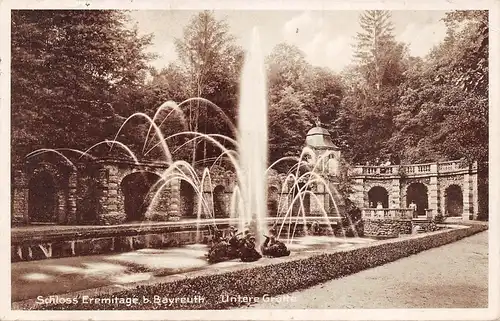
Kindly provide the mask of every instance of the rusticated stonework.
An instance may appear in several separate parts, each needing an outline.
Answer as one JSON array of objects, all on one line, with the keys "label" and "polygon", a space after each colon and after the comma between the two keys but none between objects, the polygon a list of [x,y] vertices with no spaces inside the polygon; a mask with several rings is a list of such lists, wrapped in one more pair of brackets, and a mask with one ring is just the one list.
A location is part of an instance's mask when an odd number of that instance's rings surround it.
[{"label": "rusticated stonework", "polygon": [[[162,178],[169,169],[168,164],[151,162],[147,163],[136,163],[127,160],[103,159],[72,165],[46,157],[36,161],[32,160],[23,168],[13,169],[12,224],[17,225],[35,222],[40,219],[33,209],[33,184],[41,174],[45,175],[46,180],[52,182],[50,197],[42,201],[50,203],[50,214],[42,218],[50,223],[71,225],[84,224],[113,225],[135,220],[166,221],[175,221],[187,218],[206,217],[229,217],[231,210],[231,199],[238,183],[235,173],[222,168],[212,167],[209,176],[203,176],[203,169],[197,169],[196,178],[204,181],[200,188],[186,187],[178,177],[165,182]],[[477,216],[477,168],[473,166],[468,170],[453,163],[442,165],[413,165],[417,172],[413,177],[408,174],[402,175],[391,173],[384,175],[354,175],[351,180],[352,190],[351,200],[360,208],[369,207],[368,193],[371,189],[378,186],[386,190],[388,199],[383,205],[392,208],[405,208],[407,204],[407,189],[413,183],[422,183],[426,187],[428,210],[434,215],[444,212],[447,202],[445,192],[450,185],[457,185],[463,194],[462,206],[464,219]],[[325,214],[336,216],[343,215],[343,202],[334,190],[338,187],[338,181],[333,176],[324,176],[328,189],[321,183],[310,184],[307,188],[309,192],[304,201],[306,215],[321,216]],[[271,171],[268,176],[269,199],[268,210],[272,212],[279,208],[287,208],[293,200],[292,182],[285,183],[286,175]],[[147,182],[152,180],[157,182],[148,187],[154,189],[148,199],[148,211],[139,217],[129,217],[130,207],[140,210],[138,203],[132,190],[141,182]],[[334,196],[333,202],[330,195]]]},{"label": "rusticated stonework", "polygon": [[463,190],[464,180],[464,176],[462,175],[458,176],[443,176],[438,178],[439,183],[443,190],[444,190],[450,186],[451,185],[457,185],[461,187]]},{"label": "rusticated stonework", "polygon": [[378,169],[373,166],[358,166],[352,170],[353,194],[352,199],[358,207],[369,207],[368,194],[371,188],[378,186],[383,187],[388,193],[388,208],[407,208],[409,200],[407,196],[408,190],[411,184],[421,183],[426,187],[421,189],[424,194],[420,197],[428,200],[422,204],[427,204],[426,213],[433,215],[444,214],[447,205],[446,190],[453,185],[458,186],[463,196],[463,201],[457,205],[463,207],[462,218],[466,220],[477,217],[478,206],[477,164],[467,165],[461,161],[428,164],[404,165],[400,166],[411,170],[398,171],[399,166],[395,166],[390,173],[383,174],[383,166]]},{"label": "rusticated stonework", "polygon": [[381,219],[365,219],[364,222],[364,235],[368,236],[377,237],[397,237],[402,234],[412,234],[412,220]]}]

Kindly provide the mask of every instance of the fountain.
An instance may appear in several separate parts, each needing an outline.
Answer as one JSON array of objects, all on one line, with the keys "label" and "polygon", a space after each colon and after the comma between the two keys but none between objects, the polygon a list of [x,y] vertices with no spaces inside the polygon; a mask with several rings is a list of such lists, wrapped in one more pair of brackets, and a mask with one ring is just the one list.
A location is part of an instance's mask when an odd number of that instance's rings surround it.
[{"label": "fountain", "polygon": [[[76,154],[78,160],[85,158],[96,159],[91,153],[95,148],[109,147],[109,153],[114,149],[121,150],[139,167],[141,157],[128,146],[117,140],[120,134],[131,120],[137,118],[143,119],[150,125],[142,151],[142,155],[146,156],[158,147],[162,152],[164,166],[159,180],[154,183],[144,197],[145,218],[155,217],[151,212],[162,200],[162,194],[176,182],[183,181],[191,187],[197,196],[196,206],[192,206],[196,219],[196,242],[204,240],[200,230],[203,225],[211,224],[215,226],[221,221],[215,218],[214,194],[207,196],[206,190],[213,191],[212,167],[217,163],[225,160],[235,175],[236,184],[230,198],[230,212],[229,219],[223,222],[237,225],[240,232],[248,228],[257,239],[257,244],[263,244],[262,236],[268,234],[270,224],[275,228],[278,237],[284,237],[290,246],[294,241],[294,237],[301,235],[308,235],[307,225],[315,222],[326,227],[326,234],[333,236],[331,220],[342,216],[337,203],[341,198],[333,182],[322,174],[325,162],[332,157],[339,157],[330,151],[317,155],[310,147],[305,147],[298,157],[283,157],[268,167],[268,152],[267,93],[266,74],[257,28],[253,32],[252,43],[246,57],[241,76],[238,124],[237,128],[218,106],[203,98],[191,98],[179,104],[169,101],[159,107],[152,118],[144,113],[136,112],[124,121],[113,139],[100,142],[83,151],[68,148],[54,149],[39,149],[26,156],[31,158],[48,153],[54,153],[74,168],[76,162],[71,158]],[[234,131],[236,140],[220,134],[207,134],[190,131],[178,132],[167,136],[161,128],[168,118],[177,115],[180,123],[187,127],[183,110],[191,101],[200,101],[217,111],[221,117]],[[196,165],[176,158],[176,151],[202,139],[216,147],[221,151],[212,166],[199,170]],[[292,160],[296,162],[287,173],[282,173],[275,217],[268,217],[267,200],[268,176],[279,163]],[[187,141],[173,151],[169,141],[177,137],[188,137]],[[323,192],[322,199],[312,190],[320,185]],[[312,216],[308,212],[313,203],[319,215]],[[308,238],[307,243],[323,242],[313,238]],[[165,111],[169,112],[160,123],[160,115]],[[232,144],[232,149],[223,145],[223,141]],[[135,249],[134,244],[130,238],[130,249]],[[145,225],[151,223],[146,220],[139,223]],[[148,247],[152,241],[147,237]]]},{"label": "fountain", "polygon": [[[105,284],[121,284],[146,280],[198,270],[246,265],[240,246],[237,252],[240,257],[223,260],[211,260],[207,231],[213,235],[230,226],[236,226],[240,232],[248,229],[255,237],[255,249],[259,249],[265,235],[271,235],[270,230],[283,243],[273,243],[279,251],[266,251],[281,256],[301,257],[323,253],[331,249],[371,241],[359,238],[346,238],[345,233],[336,233],[332,227],[337,224],[336,231],[342,230],[340,196],[334,179],[325,174],[325,163],[340,156],[334,152],[322,150],[320,154],[310,147],[305,147],[297,157],[284,156],[268,166],[268,139],[266,75],[257,29],[253,29],[252,47],[246,57],[241,77],[238,126],[234,125],[218,106],[203,98],[191,98],[178,104],[169,100],[160,106],[152,117],[138,111],[124,120],[114,138],[96,144],[84,151],[69,148],[36,150],[26,156],[30,159],[52,154],[58,157],[76,172],[85,164],[110,167],[116,161],[97,158],[93,150],[104,147],[111,156],[111,151],[127,156],[129,160],[115,160],[120,164],[132,167],[131,173],[142,173],[145,182],[154,182],[145,192],[135,193],[144,199],[136,208],[144,212],[142,221],[129,223],[123,220],[124,214],[117,195],[124,190],[106,191],[116,203],[106,203],[104,207],[118,218],[111,225],[91,227],[82,231],[80,226],[74,227],[79,239],[54,234],[38,247],[26,246],[21,242],[14,254],[18,256],[12,261],[39,260],[30,275],[22,266],[14,267],[13,282],[18,285],[14,300],[21,300],[40,293],[24,288],[25,281],[50,283],[46,294],[78,289],[86,289]],[[215,110],[233,131],[236,139],[218,134],[207,134],[187,130],[183,109],[192,101],[202,102]],[[176,152],[202,140],[218,148],[220,153],[210,166],[201,168],[178,157]],[[227,193],[227,218],[216,218],[214,190],[217,181],[216,164],[226,163],[225,170],[231,172],[234,187]],[[141,153],[118,139],[132,119],[143,119],[150,126]],[[170,216],[162,206],[166,199],[179,197],[182,183],[190,187],[194,194],[188,217]],[[161,130],[167,119],[176,115],[186,130],[170,134]],[[124,181],[126,176],[119,179],[116,170],[111,174],[109,167],[102,181],[118,187]],[[273,215],[268,215],[268,188],[273,183],[275,208]],[[161,162],[147,163],[142,160],[155,150],[161,150]],[[278,174],[275,168],[283,162],[294,162],[287,172]],[[181,145],[174,148],[171,140],[178,137],[186,138]],[[151,170],[154,166],[158,180],[152,181]],[[90,235],[86,240],[80,237],[81,233]],[[275,258],[263,257],[264,263]],[[258,252],[254,258],[262,258]],[[44,275],[37,275],[38,271],[43,271]],[[53,280],[65,280],[59,284]],[[133,192],[136,185],[128,188]]]},{"label": "fountain", "polygon": [[[123,221],[118,194],[120,181],[116,172],[99,175],[100,182],[109,182],[115,189],[106,190],[99,197],[110,196],[116,202],[103,204],[107,211],[117,211],[114,223],[119,231],[114,231],[104,224],[87,230],[77,225],[68,237],[62,233],[50,235],[51,239],[43,235],[30,240],[25,233],[11,246],[13,261],[35,260],[39,262],[13,262],[12,267],[12,301],[21,301],[17,307],[39,309],[73,309],[94,307],[53,303],[42,305],[33,301],[35,297],[56,295],[72,291],[91,291],[91,296],[104,297],[117,293],[123,297],[141,296],[159,293],[165,297],[188,295],[195,289],[208,297],[206,305],[185,306],[179,305],[173,308],[220,308],[218,298],[209,297],[223,293],[263,295],[283,293],[378,265],[404,256],[411,243],[418,251],[450,241],[446,236],[434,242],[418,243],[425,238],[405,240],[405,245],[399,251],[396,243],[384,243],[374,249],[355,247],[350,252],[333,248],[368,243],[375,240],[356,237],[356,229],[352,228],[354,238],[347,238],[342,224],[352,227],[351,215],[342,214],[344,204],[337,204],[342,197],[336,187],[337,181],[324,173],[326,164],[330,159],[339,160],[334,150],[318,153],[306,146],[298,157],[282,157],[268,167],[267,85],[262,54],[259,47],[258,31],[254,28],[251,48],[247,54],[241,78],[238,130],[218,106],[202,98],[191,98],[179,104],[169,101],[160,106],[152,118],[141,112],[134,113],[123,122],[114,139],[100,142],[83,151],[69,148],[36,150],[26,156],[31,159],[51,153],[63,160],[75,174],[81,167],[83,157],[98,165],[103,164],[90,152],[104,146],[121,151],[128,156],[127,164],[133,167],[132,173],[144,168],[157,168],[158,178],[147,190],[139,207],[147,220],[127,224]],[[234,259],[210,262],[206,257],[207,249],[202,233],[211,227],[214,232],[221,224],[237,226],[240,231],[249,229],[256,238],[257,247],[262,243],[262,236],[268,234],[270,225],[278,237],[284,239],[287,245],[280,243],[280,259],[265,257],[257,264],[248,263],[239,252],[240,263]],[[181,123],[185,125],[183,107],[196,100],[204,103],[218,112],[223,120],[234,130],[236,139],[218,134],[206,134],[187,130],[167,135],[161,129],[168,117],[178,115]],[[214,165],[226,161],[234,176],[235,185],[230,194],[229,217],[224,219],[216,218],[214,195],[205,191],[214,191]],[[188,184],[195,194],[189,219],[153,214],[165,200],[165,193],[180,186],[179,182]],[[178,150],[202,139],[221,150],[212,166],[201,168],[175,156]],[[144,119],[149,126],[141,157],[128,146],[117,139],[130,121],[136,118]],[[276,212],[274,216],[268,216],[267,201],[270,174],[279,163],[292,160],[296,163],[287,172],[276,175],[279,179]],[[159,163],[144,163],[140,159],[157,149],[162,151],[163,160]],[[169,141],[177,137],[186,137],[187,141],[173,150]],[[341,234],[336,236],[331,224],[339,217]],[[456,230],[453,237],[463,237],[467,232]],[[96,307],[100,309],[118,309],[106,304]],[[269,260],[284,262],[268,267]],[[388,255],[377,257],[386,247]],[[169,112],[164,119],[159,121],[163,111]],[[314,216],[309,214],[313,203],[315,208]],[[149,282],[133,288],[128,285]],[[102,291],[93,291],[100,287],[107,287]],[[146,305],[139,308],[148,309],[152,305]],[[153,222],[157,216],[161,224]],[[196,233],[193,241],[193,223]],[[312,232],[306,227],[311,224]],[[224,143],[232,144],[230,149]],[[405,224],[411,228],[412,222]]]},{"label": "fountain", "polygon": [[242,174],[239,178],[239,184],[241,191],[241,200],[245,211],[243,224],[252,224],[253,233],[257,236],[257,243],[260,243],[260,235],[267,231],[266,221],[267,205],[266,201],[267,195],[267,145],[268,141],[267,102],[267,87],[263,60],[257,28],[254,28],[252,46],[246,58],[241,77],[241,88],[238,120],[239,124],[239,135],[238,139],[239,162]]}]

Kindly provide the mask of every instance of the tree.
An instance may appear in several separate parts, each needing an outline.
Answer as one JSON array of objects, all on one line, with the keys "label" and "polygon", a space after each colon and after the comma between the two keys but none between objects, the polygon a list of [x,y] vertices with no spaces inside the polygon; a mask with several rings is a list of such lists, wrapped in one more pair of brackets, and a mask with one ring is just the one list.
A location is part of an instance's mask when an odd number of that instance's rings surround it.
[{"label": "tree", "polygon": [[310,71],[307,73],[305,93],[306,91],[308,94],[308,100],[306,107],[311,115],[318,117],[322,124],[324,124],[329,131],[332,132],[336,130],[335,122],[338,120],[340,107],[341,102],[344,96],[344,86],[340,77],[327,68],[317,67],[312,67]]},{"label": "tree", "polygon": [[70,147],[84,149],[97,142],[106,138],[112,138],[118,121],[115,111],[130,111],[133,107],[128,104],[122,94],[132,94],[135,88],[143,83],[147,70],[147,62],[152,56],[145,53],[144,49],[151,43],[151,36],[139,36],[136,29],[126,28],[127,17],[126,12],[110,10],[20,10],[12,12],[12,77],[11,81],[12,97],[12,133],[13,163],[20,163],[25,154],[37,148]]},{"label": "tree", "polygon": [[377,90],[382,86],[384,75],[387,74],[386,70],[393,61],[388,58],[390,51],[395,50],[396,44],[394,38],[393,31],[394,27],[391,21],[391,11],[371,10],[362,13],[359,18],[360,24],[362,31],[357,33],[356,39],[357,43],[355,49],[355,57],[359,60],[361,70],[369,83],[374,83]]},{"label": "tree", "polygon": [[306,61],[305,55],[300,49],[293,45],[281,43],[274,48],[266,60],[268,73],[269,93],[269,105],[270,161],[272,162],[284,156],[299,155],[304,145],[306,134],[318,117],[331,131],[335,127],[334,123],[338,116],[339,107],[344,91],[340,77],[327,68],[314,67]]},{"label": "tree", "polygon": [[343,75],[345,91],[340,110],[340,123],[342,127],[342,135],[351,147],[346,152],[346,157],[354,162],[372,161],[376,158],[390,158],[392,147],[388,142],[394,130],[394,122],[395,107],[398,103],[400,85],[404,83],[409,59],[406,45],[396,42],[394,38],[390,11],[365,11],[360,16],[360,25],[363,30],[356,35],[355,56],[355,62]]},{"label": "tree", "polygon": [[[284,43],[281,43],[274,47],[272,51],[266,59],[268,75],[269,119],[269,158],[271,163],[285,156],[295,156],[299,155],[304,144],[306,133],[311,127],[312,121],[316,115],[311,114],[311,96],[307,89],[307,78],[312,67],[306,62],[304,53],[295,46]],[[285,171],[288,165],[284,164],[279,170]]]},{"label": "tree", "polygon": [[485,161],[488,157],[488,117],[487,62],[487,58],[488,47],[482,36],[488,31],[483,29],[484,17],[483,12],[450,12],[444,17],[448,27],[448,34],[444,41],[431,52],[425,61],[415,60],[406,76],[407,81],[400,86],[400,101],[395,118],[396,129],[390,143],[395,148],[399,148],[404,159],[411,162],[416,162],[455,159],[464,157],[470,160]]},{"label": "tree", "polygon": [[455,44],[453,52],[457,54],[447,57],[454,75],[454,83],[467,92],[474,92],[483,95],[488,92],[488,54],[489,42],[488,11],[457,11],[447,12],[443,20],[448,27],[448,41]]},{"label": "tree", "polygon": [[277,103],[283,95],[283,91],[288,90],[291,88],[296,92],[304,91],[306,88],[306,78],[311,67],[307,62],[305,58],[305,54],[296,46],[285,43],[280,43],[274,47],[272,51],[266,59],[266,63],[268,72],[269,96],[269,101],[271,105]]},{"label": "tree", "polygon": [[[279,102],[269,107],[269,137],[270,161],[271,163],[285,156],[299,156],[303,147],[306,135],[312,124],[309,120],[310,118],[307,111],[304,107],[303,103],[304,97],[301,92],[297,92],[292,88],[288,86]],[[287,167],[280,167],[279,169],[283,170]]]},{"label": "tree", "polygon": [[[243,56],[242,49],[236,45],[234,37],[230,34],[228,23],[224,20],[217,20],[212,12],[204,11],[194,16],[184,30],[183,37],[175,41],[177,52],[180,59],[180,64],[186,77],[187,98],[198,97],[203,97],[220,106],[225,114],[234,120],[237,100],[237,84]],[[209,109],[199,101],[193,101],[189,106],[188,115],[190,130],[207,133],[221,131],[231,136],[231,131],[228,126],[220,123],[221,117],[214,109]],[[203,159],[208,158],[206,141],[203,145]],[[195,162],[197,150],[195,141],[193,147],[193,162]]]}]

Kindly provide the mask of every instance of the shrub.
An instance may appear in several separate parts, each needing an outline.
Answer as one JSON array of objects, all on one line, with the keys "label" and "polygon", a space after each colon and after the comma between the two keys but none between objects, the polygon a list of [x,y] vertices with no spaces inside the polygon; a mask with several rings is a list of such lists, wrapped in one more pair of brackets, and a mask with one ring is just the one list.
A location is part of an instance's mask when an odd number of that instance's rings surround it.
[{"label": "shrub", "polygon": [[435,217],[434,215],[433,221],[435,224],[439,224],[444,222],[444,217],[442,213],[438,213]]},{"label": "shrub", "polygon": [[355,236],[363,236],[363,226],[362,213],[361,209],[356,206],[350,199],[345,199],[346,211],[344,215],[342,216],[341,220],[340,225],[342,236],[352,237]]}]

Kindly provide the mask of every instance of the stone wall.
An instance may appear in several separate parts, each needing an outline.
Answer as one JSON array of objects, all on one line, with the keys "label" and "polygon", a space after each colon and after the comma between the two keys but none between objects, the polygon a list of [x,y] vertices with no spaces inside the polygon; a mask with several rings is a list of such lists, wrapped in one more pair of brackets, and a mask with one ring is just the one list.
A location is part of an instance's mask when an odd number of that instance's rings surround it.
[{"label": "stone wall", "polygon": [[436,224],[434,222],[430,221],[423,221],[417,222],[419,221],[413,221],[412,224],[412,230],[416,232],[417,227],[419,231],[422,232],[432,232],[438,230],[438,228]]},{"label": "stone wall", "polygon": [[[155,174],[161,177],[168,168],[167,164],[150,162],[137,164],[128,160],[108,159],[101,159],[87,163],[79,163],[72,169],[66,165],[55,162],[35,162],[23,169],[13,171],[12,198],[12,214],[11,221],[13,225],[30,224],[29,211],[29,192],[28,183],[31,177],[41,170],[49,171],[54,178],[57,186],[56,208],[53,223],[71,225],[91,224],[100,225],[113,225],[126,223],[128,219],[125,209],[125,196],[122,184],[128,175],[140,172],[144,173]],[[169,181],[168,186],[164,186],[149,211],[142,219],[154,221],[177,221],[182,219],[195,218],[198,211],[200,197],[195,193],[193,200],[188,202],[188,207],[193,209],[186,213],[186,200],[181,197],[180,184],[180,179]],[[219,218],[230,216],[232,195],[238,183],[236,173],[221,168],[213,167],[201,189],[206,205],[201,207],[203,217],[212,217],[212,199],[215,188],[219,191],[218,213]],[[329,198],[329,193],[321,183],[310,187],[314,195],[310,195],[309,208],[305,210],[309,215],[323,216],[323,207],[328,215],[339,216],[334,210],[333,202]],[[276,207],[287,208],[290,201],[288,196],[289,184],[283,186],[286,176],[271,170],[267,178],[269,186],[274,188],[279,192],[275,197]],[[198,178],[204,177],[201,168],[197,173]]]},{"label": "stone wall", "polygon": [[28,214],[28,194],[27,181],[26,176],[24,172],[20,170],[14,170],[13,172],[11,186],[12,196],[11,194],[12,202],[12,208],[11,206],[12,213],[11,218],[11,222],[13,226],[23,225],[29,221]]},{"label": "stone wall", "polygon": [[364,219],[364,235],[374,237],[397,237],[401,234],[412,234],[412,221],[407,219],[408,220],[388,219]]},{"label": "stone wall", "polygon": [[[154,163],[135,164],[130,162],[117,160],[100,160],[93,163],[85,164],[77,170],[61,164],[44,162],[34,163],[21,170],[14,170],[12,180],[12,216],[11,221],[13,225],[29,223],[29,190],[28,185],[30,178],[41,170],[48,171],[54,177],[57,190],[56,209],[54,224],[84,224],[110,225],[126,223],[127,219],[124,206],[125,198],[121,184],[127,175],[137,172],[147,172],[161,176],[169,165]],[[411,183],[424,183],[427,188],[429,208],[433,210],[433,215],[443,213],[446,203],[445,191],[451,184],[460,186],[463,194],[463,219],[476,218],[478,211],[478,187],[477,170],[460,168],[458,172],[450,171],[442,173],[432,164],[429,174],[421,175],[359,175],[353,177],[353,193],[351,198],[360,208],[368,206],[368,192],[372,187],[379,186],[387,190],[390,208],[407,207],[406,190]],[[199,196],[195,194],[192,213],[186,213],[185,206],[180,194],[180,180],[174,180],[162,190],[151,211],[143,220],[166,221],[175,221],[185,218],[195,218],[198,210]],[[238,182],[235,173],[221,168],[213,168],[202,189],[204,198],[211,207],[213,189],[218,188],[223,191],[220,217],[228,217],[230,213],[230,205],[233,191]],[[325,210],[328,215],[336,216],[344,214],[341,200],[335,199],[335,203],[340,210],[338,214],[329,194],[322,184],[310,185],[310,208],[305,211],[312,216],[322,216]],[[292,184],[282,187],[285,180],[284,175],[273,172],[268,177],[268,186],[274,186],[279,193],[284,192],[284,197],[278,197],[280,208],[286,208],[291,200],[287,193]],[[211,211],[203,207],[204,217],[211,216]],[[332,191],[335,180],[326,178]],[[202,177],[202,172],[198,172],[198,177]],[[337,194],[332,192],[336,199]]]},{"label": "stone wall", "polygon": [[97,221],[97,214],[99,211],[98,204],[98,193],[99,187],[97,184],[97,177],[93,177],[90,173],[86,175],[80,175],[77,179],[76,203],[77,207],[77,222],[85,224],[95,224]]},{"label": "stone wall", "polygon": [[[151,228],[110,230],[104,231],[93,231],[87,236],[81,234],[77,235],[69,233],[62,235],[39,237],[28,240],[13,240],[11,247],[11,261],[15,262],[67,257],[132,251],[144,248],[161,248],[176,247],[188,244],[193,244],[199,242],[206,242],[209,234],[207,229],[200,230],[199,233],[191,226],[184,230],[177,228],[166,227],[160,228],[156,226]],[[224,231],[227,228],[220,228]]]},{"label": "stone wall", "polygon": [[[12,199],[11,203],[12,209],[11,221],[13,225],[23,225],[39,219],[45,223],[72,224],[76,224],[76,184],[77,170],[74,166],[52,163],[45,160],[37,162],[29,163],[23,168],[17,168],[13,169],[11,187],[12,195]],[[40,182],[40,175],[49,176],[54,193],[53,206],[53,212],[46,212],[51,216],[41,218],[37,215],[38,213],[30,208],[30,188],[33,189],[37,181]]]}]

